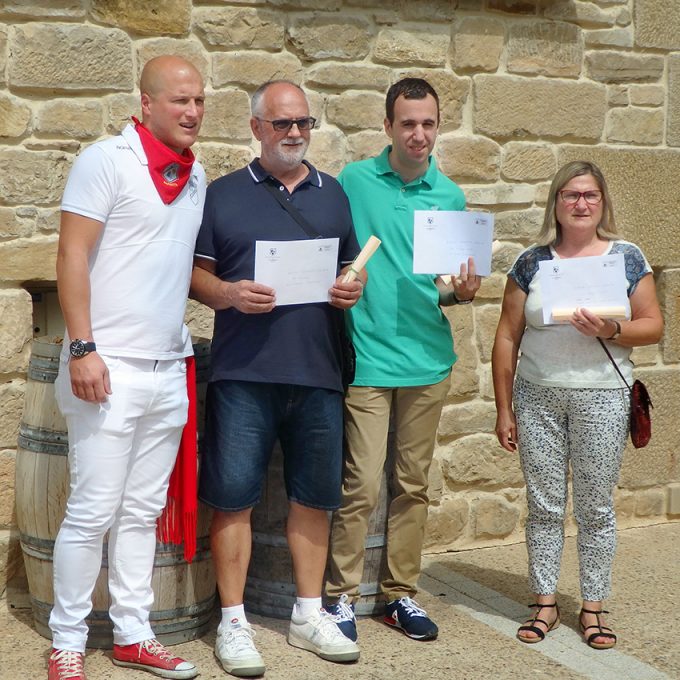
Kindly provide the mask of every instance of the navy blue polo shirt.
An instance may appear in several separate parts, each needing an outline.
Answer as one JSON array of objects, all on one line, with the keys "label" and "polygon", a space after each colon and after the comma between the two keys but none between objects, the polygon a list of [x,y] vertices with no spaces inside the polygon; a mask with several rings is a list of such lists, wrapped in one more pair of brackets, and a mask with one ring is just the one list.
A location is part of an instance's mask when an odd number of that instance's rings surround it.
[{"label": "navy blue polo shirt", "polygon": [[[267,173],[256,159],[244,168],[216,180],[208,187],[203,218],[196,245],[195,256],[215,260],[217,275],[224,281],[254,280],[255,244],[257,240],[289,241],[309,238],[303,229],[266,189],[263,182],[273,182],[323,238],[339,238],[339,269],[354,259],[359,251],[347,198],[336,180],[306,163],[310,173],[290,194],[280,182]],[[337,330],[340,311],[325,303],[278,306],[272,312],[263,314],[244,314],[233,308],[216,311],[211,357],[211,381],[228,380],[291,384],[342,390]]]}]

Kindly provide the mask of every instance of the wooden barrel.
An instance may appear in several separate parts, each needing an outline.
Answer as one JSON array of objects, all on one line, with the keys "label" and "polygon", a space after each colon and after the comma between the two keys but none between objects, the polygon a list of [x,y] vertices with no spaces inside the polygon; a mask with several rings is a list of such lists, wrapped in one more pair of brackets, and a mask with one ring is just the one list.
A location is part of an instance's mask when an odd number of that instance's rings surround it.
[{"label": "wooden barrel", "polygon": [[[61,344],[49,338],[37,338],[33,343],[27,382],[23,417],[21,422],[16,462],[16,502],[17,518],[36,631],[51,639],[48,621],[54,598],[52,559],[55,539],[64,516],[69,491],[68,440],[65,422],[56,404],[54,393],[54,382],[58,373]],[[215,580],[209,550],[209,512],[202,507],[199,513],[197,553],[191,565],[183,561],[183,546],[157,543],[152,581],[154,602],[150,615],[151,624],[158,639],[169,646],[200,637],[209,629],[215,595]],[[112,626],[108,614],[109,609],[107,548],[104,544],[102,566],[93,594],[93,608],[87,619],[89,628],[88,647],[109,648],[113,645]],[[197,346],[197,369],[201,369],[209,355],[202,346]]]},{"label": "wooden barrel", "polygon": [[[286,538],[286,524],[288,504],[283,473],[283,455],[278,441],[273,452],[260,504],[253,509],[252,520],[253,545],[245,591],[245,606],[248,611],[277,618],[289,618],[296,596],[292,564]],[[387,575],[386,545],[387,512],[391,497],[389,492],[388,475],[392,459],[390,454],[385,468],[378,502],[369,520],[367,537],[365,543],[365,560],[359,599],[355,603],[356,615],[371,615],[382,613],[384,601],[380,587],[381,580]],[[387,450],[392,451],[392,442]]]}]

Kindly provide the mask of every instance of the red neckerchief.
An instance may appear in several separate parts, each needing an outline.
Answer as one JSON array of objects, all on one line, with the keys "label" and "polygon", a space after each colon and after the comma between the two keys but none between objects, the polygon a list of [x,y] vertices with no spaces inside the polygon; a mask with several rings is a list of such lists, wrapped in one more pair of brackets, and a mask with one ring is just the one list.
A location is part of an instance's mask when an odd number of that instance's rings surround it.
[{"label": "red neckerchief", "polygon": [[180,155],[158,140],[137,118],[133,116],[135,128],[139,135],[141,143],[147,158],[149,172],[153,182],[162,200],[166,204],[172,203],[182,191],[188,180],[195,158],[193,152],[187,148]]}]

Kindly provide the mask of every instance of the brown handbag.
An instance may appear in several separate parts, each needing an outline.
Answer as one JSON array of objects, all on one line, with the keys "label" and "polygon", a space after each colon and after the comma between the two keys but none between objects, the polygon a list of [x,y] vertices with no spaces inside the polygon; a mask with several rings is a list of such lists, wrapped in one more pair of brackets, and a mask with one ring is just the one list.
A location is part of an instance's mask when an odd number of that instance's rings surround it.
[{"label": "brown handbag", "polygon": [[631,395],[630,424],[630,431],[631,441],[635,448],[641,448],[646,446],[651,439],[651,418],[650,409],[653,405],[646,386],[639,380],[635,380],[632,387],[628,384],[602,339],[597,338],[612,364],[628,389]]}]

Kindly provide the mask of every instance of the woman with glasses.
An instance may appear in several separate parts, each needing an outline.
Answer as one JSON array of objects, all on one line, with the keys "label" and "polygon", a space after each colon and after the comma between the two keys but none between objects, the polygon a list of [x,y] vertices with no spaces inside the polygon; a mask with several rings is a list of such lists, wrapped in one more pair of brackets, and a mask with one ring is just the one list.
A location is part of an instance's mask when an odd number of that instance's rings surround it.
[{"label": "woman with glasses", "polygon": [[[651,268],[639,248],[617,236],[612,205],[605,180],[597,165],[577,160],[560,168],[551,185],[543,224],[536,243],[519,254],[508,275],[492,357],[492,366],[497,412],[496,433],[501,446],[511,452],[518,449],[527,489],[528,513],[526,528],[530,586],[535,596],[533,615],[516,633],[524,643],[538,643],[561,622],[555,595],[563,546],[568,469],[571,464],[573,506],[578,528],[577,542],[583,603],[579,617],[579,629],[588,645],[599,650],[614,647],[617,637],[605,624],[603,602],[610,592],[612,564],[616,542],[613,491],[618,478],[629,427],[629,394],[597,340],[602,337],[625,378],[632,383],[631,347],[656,343],[664,329]],[[541,261],[622,253],[624,258],[628,302],[625,320],[603,318],[586,309],[576,309],[567,323],[547,325],[543,320],[539,266]]]}]

